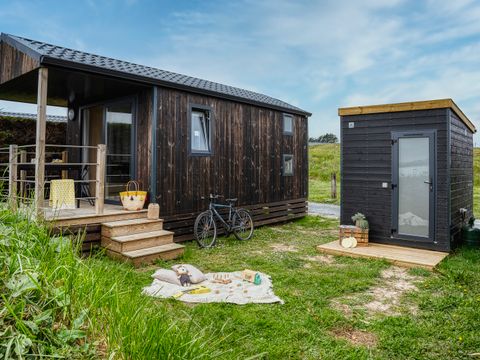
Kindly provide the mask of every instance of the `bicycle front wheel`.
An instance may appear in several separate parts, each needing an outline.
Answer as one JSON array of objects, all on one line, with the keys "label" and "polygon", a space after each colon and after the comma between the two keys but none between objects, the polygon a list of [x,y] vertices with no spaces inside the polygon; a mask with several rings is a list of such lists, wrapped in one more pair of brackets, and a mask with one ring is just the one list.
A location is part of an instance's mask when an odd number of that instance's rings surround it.
[{"label": "bicycle front wheel", "polygon": [[194,226],[194,232],[195,238],[198,244],[202,248],[209,248],[214,246],[216,241],[217,235],[217,231],[215,221],[212,213],[209,209],[199,214],[196,219]]},{"label": "bicycle front wheel", "polygon": [[233,217],[233,232],[235,236],[238,240],[248,240],[252,237],[253,233],[253,221],[249,213],[244,209],[237,209]]}]

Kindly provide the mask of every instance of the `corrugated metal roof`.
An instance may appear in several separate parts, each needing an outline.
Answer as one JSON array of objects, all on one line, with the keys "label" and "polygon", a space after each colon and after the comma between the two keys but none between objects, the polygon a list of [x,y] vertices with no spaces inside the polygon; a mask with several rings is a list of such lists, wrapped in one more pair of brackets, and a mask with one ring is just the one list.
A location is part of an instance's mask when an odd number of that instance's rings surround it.
[{"label": "corrugated metal roof", "polygon": [[255,104],[262,104],[266,106],[285,110],[310,116],[310,113],[297,107],[275,98],[251,91],[210,81],[146,66],[89,53],[54,45],[42,42],[7,34],[2,34],[2,38],[10,38],[37,54],[41,63],[49,63],[51,59],[59,61],[66,64],[77,64],[96,69],[101,69],[120,76],[125,75],[137,77],[141,81],[153,80],[168,86],[188,88],[194,91],[204,92],[221,97],[232,98]]},{"label": "corrugated metal roof", "polygon": [[[8,112],[0,111],[0,117],[10,117],[26,119],[31,119],[35,120],[37,119],[37,115],[36,114],[26,113]],[[54,122],[67,122],[67,117],[65,116],[51,115],[47,115],[47,121]]]}]

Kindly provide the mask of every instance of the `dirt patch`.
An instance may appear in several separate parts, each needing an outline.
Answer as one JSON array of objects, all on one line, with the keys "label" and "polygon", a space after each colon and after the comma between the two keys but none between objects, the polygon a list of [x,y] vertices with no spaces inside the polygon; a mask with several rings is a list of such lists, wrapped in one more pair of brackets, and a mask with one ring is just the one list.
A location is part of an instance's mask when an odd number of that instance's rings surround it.
[{"label": "dirt patch", "polygon": [[331,255],[318,255],[314,256],[306,256],[301,259],[307,261],[312,262],[316,262],[326,264],[331,264],[335,263],[334,257]]},{"label": "dirt patch", "polygon": [[340,339],[343,339],[356,346],[364,346],[368,348],[372,348],[376,346],[378,342],[377,336],[369,332],[354,329],[350,328],[343,328],[339,329],[336,329],[332,331],[333,336]]},{"label": "dirt patch", "polygon": [[279,227],[271,227],[270,229],[273,231],[281,233],[288,233],[291,231],[289,230],[283,229]]},{"label": "dirt patch", "polygon": [[417,290],[415,282],[420,280],[420,278],[409,274],[407,269],[393,266],[381,272],[379,284],[363,292],[337,299],[332,302],[332,305],[347,316],[351,315],[355,309],[364,309],[371,315],[379,314],[392,315],[399,315],[402,311],[402,307],[408,312],[414,314],[417,312],[417,307],[412,304],[401,303],[404,293]]},{"label": "dirt patch", "polygon": [[255,250],[250,253],[254,254],[259,255],[263,255],[266,253],[262,250]]},{"label": "dirt patch", "polygon": [[341,312],[347,317],[351,317],[353,314],[352,306],[342,303],[338,301],[334,300],[332,303],[333,307]]},{"label": "dirt patch", "polygon": [[270,247],[276,252],[298,252],[298,250],[294,245],[278,244],[272,244]]}]

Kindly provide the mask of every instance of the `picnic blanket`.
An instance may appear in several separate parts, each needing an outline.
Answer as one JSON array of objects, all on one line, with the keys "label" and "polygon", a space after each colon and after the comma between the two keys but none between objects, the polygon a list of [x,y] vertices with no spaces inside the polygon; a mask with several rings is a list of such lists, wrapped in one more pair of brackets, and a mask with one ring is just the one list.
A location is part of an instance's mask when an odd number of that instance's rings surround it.
[{"label": "picnic blanket", "polygon": [[[249,303],[284,303],[281,299],[274,294],[270,276],[259,272],[262,281],[259,286],[241,279],[241,271],[236,272],[222,273],[209,273],[205,274],[207,280],[189,287],[184,287],[156,279],[154,279],[152,285],[143,288],[143,294],[155,297],[164,298],[170,298],[182,291],[194,288],[201,285],[211,289],[211,292],[202,294],[193,294],[185,293],[176,299],[184,302],[193,303],[205,303],[220,302],[231,303],[241,305]],[[223,277],[227,274],[232,281],[230,284],[221,284],[213,282],[215,274]]]}]

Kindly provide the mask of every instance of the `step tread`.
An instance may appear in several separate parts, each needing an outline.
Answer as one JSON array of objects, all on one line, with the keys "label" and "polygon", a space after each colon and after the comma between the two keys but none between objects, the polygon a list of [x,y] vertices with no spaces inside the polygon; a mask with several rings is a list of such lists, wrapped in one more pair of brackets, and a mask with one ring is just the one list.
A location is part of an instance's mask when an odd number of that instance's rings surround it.
[{"label": "step tread", "polygon": [[171,244],[162,245],[148,248],[130,251],[120,253],[124,256],[130,258],[134,258],[166,252],[183,248],[186,246],[179,244],[175,243],[171,243]]},{"label": "step tread", "polygon": [[127,235],[115,236],[111,237],[112,242],[113,241],[125,243],[124,242],[136,241],[144,239],[153,238],[161,236],[165,236],[172,235],[175,233],[170,231],[164,230],[156,230],[154,231],[150,231],[138,233]]},{"label": "step tread", "polygon": [[115,221],[102,223],[102,226],[105,226],[111,228],[126,226],[140,225],[145,224],[161,222],[163,222],[163,219],[154,219],[142,218],[138,218],[136,219],[131,219]]}]

